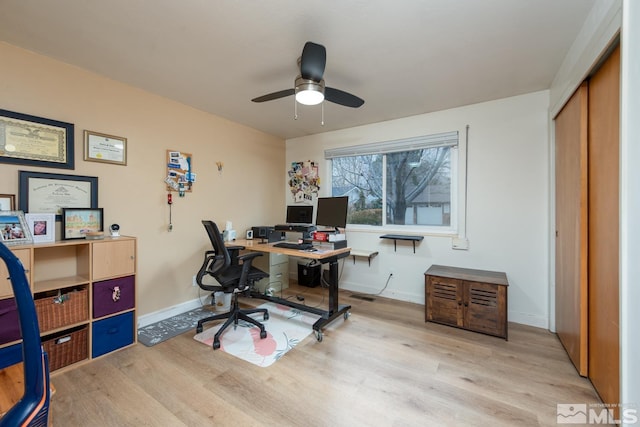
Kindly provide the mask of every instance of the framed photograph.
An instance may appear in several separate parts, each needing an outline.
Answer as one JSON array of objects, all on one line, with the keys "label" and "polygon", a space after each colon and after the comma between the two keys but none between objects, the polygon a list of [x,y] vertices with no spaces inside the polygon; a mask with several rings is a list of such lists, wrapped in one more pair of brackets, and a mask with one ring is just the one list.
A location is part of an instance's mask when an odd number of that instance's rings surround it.
[{"label": "framed photograph", "polygon": [[99,232],[103,231],[103,208],[62,208],[62,237],[64,240],[77,239],[84,239],[87,232]]},{"label": "framed photograph", "polygon": [[85,130],[84,133],[84,160],[122,165],[126,165],[127,161],[127,140],[126,138]]},{"label": "framed photograph", "polygon": [[22,244],[32,244],[32,237],[25,218],[24,212],[17,210],[19,211],[0,211],[0,239],[4,244],[8,246]]},{"label": "framed photograph", "polygon": [[42,214],[34,213],[27,213],[25,216],[28,228],[32,235],[33,241],[34,243],[55,242],[55,214],[51,213]]},{"label": "framed photograph", "polygon": [[0,211],[15,210],[15,195],[5,194],[0,194]]},{"label": "framed photograph", "polygon": [[8,163],[44,167],[74,169],[74,124],[54,120],[0,109],[0,163]]},{"label": "framed photograph", "polygon": [[61,220],[62,208],[98,208],[98,178],[85,176],[19,171],[19,209],[25,212],[38,213],[55,213],[57,222]]}]

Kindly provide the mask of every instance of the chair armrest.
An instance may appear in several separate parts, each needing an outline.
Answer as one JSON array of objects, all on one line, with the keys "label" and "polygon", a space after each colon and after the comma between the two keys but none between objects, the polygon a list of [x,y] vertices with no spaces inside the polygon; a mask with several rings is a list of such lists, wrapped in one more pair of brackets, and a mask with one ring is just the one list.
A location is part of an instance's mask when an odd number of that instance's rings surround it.
[{"label": "chair armrest", "polygon": [[255,258],[259,256],[261,256],[264,254],[257,252],[250,252],[237,256],[238,260],[245,262],[246,261],[251,261]]},{"label": "chair armrest", "polygon": [[215,250],[207,250],[204,254],[204,259],[202,264],[196,276],[196,283],[201,287],[203,286],[202,279],[207,274],[207,270],[211,263],[222,257],[218,255],[217,256]]},{"label": "chair armrest", "polygon": [[239,245],[228,245],[226,247],[228,251],[232,251],[237,250],[237,251],[246,249],[245,248],[245,246]]},{"label": "chair armrest", "polygon": [[259,256],[262,256],[262,253],[254,252],[249,252],[238,257],[238,260],[242,260],[242,269],[240,279],[238,284],[238,288],[242,291],[247,288],[247,280],[249,272],[252,266],[253,259]]}]

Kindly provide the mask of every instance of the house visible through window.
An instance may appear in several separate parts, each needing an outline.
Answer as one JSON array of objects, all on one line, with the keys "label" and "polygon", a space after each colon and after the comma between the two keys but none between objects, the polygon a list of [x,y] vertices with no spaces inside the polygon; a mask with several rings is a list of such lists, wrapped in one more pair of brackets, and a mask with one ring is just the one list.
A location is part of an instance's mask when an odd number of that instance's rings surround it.
[{"label": "house visible through window", "polygon": [[456,197],[453,193],[457,155],[458,131],[442,134],[424,136],[408,139],[327,150],[324,156],[332,161],[332,196],[349,196],[348,224],[355,225],[425,227],[434,227],[451,229]]}]

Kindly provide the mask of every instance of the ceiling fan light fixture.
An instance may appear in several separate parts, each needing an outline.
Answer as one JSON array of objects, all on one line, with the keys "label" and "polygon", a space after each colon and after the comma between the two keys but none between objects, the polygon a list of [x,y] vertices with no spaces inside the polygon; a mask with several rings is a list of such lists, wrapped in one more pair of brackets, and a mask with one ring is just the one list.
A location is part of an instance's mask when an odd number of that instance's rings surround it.
[{"label": "ceiling fan light fixture", "polygon": [[298,103],[305,105],[316,105],[322,103],[324,99],[324,79],[318,82],[300,77],[296,79],[295,86],[295,98]]}]

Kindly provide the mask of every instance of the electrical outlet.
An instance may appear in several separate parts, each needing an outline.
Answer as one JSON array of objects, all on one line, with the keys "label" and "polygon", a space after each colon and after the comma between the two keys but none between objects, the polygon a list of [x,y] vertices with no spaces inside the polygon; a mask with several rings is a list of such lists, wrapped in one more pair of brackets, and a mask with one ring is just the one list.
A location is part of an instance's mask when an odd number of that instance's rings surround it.
[{"label": "electrical outlet", "polygon": [[452,238],[452,249],[459,250],[469,250],[469,240],[466,238],[461,238],[456,237]]},{"label": "electrical outlet", "polygon": [[192,286],[194,287],[198,286],[197,279],[196,280],[196,276],[195,274],[192,278]]}]

